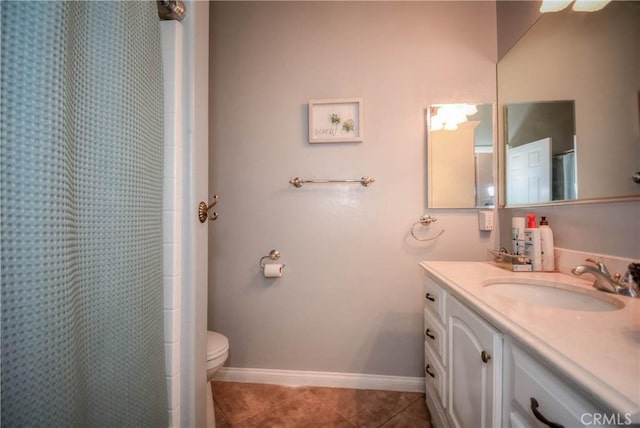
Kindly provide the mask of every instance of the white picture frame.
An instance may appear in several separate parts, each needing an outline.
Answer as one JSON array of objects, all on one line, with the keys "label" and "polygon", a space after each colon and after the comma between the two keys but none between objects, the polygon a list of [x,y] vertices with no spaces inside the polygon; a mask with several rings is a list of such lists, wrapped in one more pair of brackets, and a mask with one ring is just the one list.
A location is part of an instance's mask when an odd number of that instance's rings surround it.
[{"label": "white picture frame", "polygon": [[309,109],[308,113],[309,119],[309,143],[361,142],[364,140],[363,131],[363,102],[362,98],[337,98],[335,99],[316,99],[310,100],[308,105]]}]

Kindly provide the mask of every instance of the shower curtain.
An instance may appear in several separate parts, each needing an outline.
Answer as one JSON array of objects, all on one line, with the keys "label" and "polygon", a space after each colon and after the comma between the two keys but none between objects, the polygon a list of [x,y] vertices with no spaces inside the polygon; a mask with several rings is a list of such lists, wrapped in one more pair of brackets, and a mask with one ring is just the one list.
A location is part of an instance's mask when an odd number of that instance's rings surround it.
[{"label": "shower curtain", "polygon": [[167,427],[167,392],[164,367],[162,292],[162,74],[156,1],[106,1],[56,2],[2,1],[1,8],[1,283],[1,425],[37,427]]}]

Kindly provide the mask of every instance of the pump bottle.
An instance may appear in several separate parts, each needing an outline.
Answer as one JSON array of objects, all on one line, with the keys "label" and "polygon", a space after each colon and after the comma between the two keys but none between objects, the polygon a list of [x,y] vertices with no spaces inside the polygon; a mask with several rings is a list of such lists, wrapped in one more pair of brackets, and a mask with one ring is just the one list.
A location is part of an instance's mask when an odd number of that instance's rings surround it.
[{"label": "pump bottle", "polygon": [[512,220],[512,254],[517,255],[524,255],[524,232],[526,223],[524,217],[513,217]]},{"label": "pump bottle", "polygon": [[554,242],[553,233],[551,229],[545,216],[542,216],[540,222],[541,251],[542,251],[541,258],[543,271],[555,271],[554,256]]},{"label": "pump bottle", "polygon": [[540,230],[537,226],[534,214],[527,214],[527,226],[525,229],[525,258],[531,263],[533,271],[542,271],[542,256],[541,235]]}]

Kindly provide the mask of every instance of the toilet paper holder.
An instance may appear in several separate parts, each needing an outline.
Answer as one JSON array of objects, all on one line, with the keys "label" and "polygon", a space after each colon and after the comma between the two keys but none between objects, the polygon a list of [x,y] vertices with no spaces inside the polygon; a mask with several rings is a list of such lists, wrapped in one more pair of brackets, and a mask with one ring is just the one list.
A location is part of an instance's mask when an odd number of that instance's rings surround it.
[{"label": "toilet paper holder", "polygon": [[[276,259],[277,261],[280,257],[280,253],[278,250],[274,249],[272,250],[271,250],[269,254],[261,258],[259,263],[261,268],[264,269],[265,265],[264,261],[263,260],[268,258],[275,261]],[[284,268],[284,263],[283,266]]]}]

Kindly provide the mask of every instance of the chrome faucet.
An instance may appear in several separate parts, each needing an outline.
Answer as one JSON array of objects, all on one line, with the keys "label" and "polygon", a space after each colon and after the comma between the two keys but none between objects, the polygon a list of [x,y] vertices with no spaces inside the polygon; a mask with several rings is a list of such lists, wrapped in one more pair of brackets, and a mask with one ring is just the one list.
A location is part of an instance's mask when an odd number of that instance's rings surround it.
[{"label": "chrome faucet", "polygon": [[[586,273],[592,274],[595,279],[593,287],[599,290],[611,293],[635,297],[640,297],[640,291],[639,286],[632,275],[629,270],[624,276],[617,273],[612,276],[603,262],[588,258],[584,260],[594,265],[578,265],[572,268],[572,274],[579,276]],[[634,264],[630,264],[629,269],[631,270]]]}]

